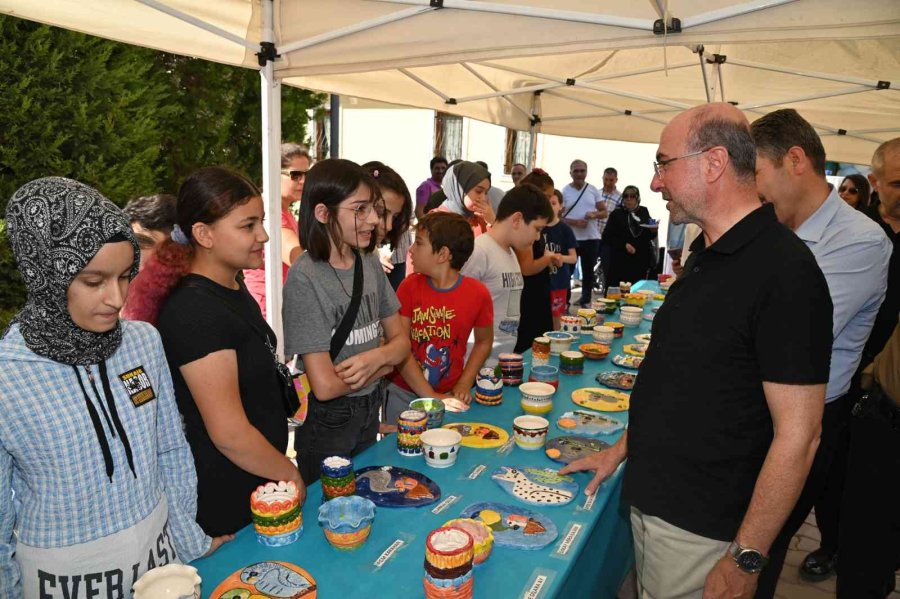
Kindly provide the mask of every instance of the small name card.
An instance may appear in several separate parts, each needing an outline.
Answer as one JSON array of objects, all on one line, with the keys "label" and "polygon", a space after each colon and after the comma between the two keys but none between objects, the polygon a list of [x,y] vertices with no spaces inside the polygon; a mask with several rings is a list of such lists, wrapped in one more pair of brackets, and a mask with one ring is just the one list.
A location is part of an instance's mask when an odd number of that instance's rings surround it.
[{"label": "small name card", "polygon": [[436,506],[432,510],[432,514],[438,514],[445,510],[448,507],[455,503],[461,497],[454,495],[449,495],[442,501]]},{"label": "small name card", "polygon": [[484,464],[480,464],[473,469],[468,476],[469,480],[473,480],[477,478],[486,470],[486,466]]},{"label": "small name card", "polygon": [[405,540],[397,539],[378,557],[374,563],[375,568],[380,568],[405,544]]},{"label": "small name card", "polygon": [[594,493],[587,496],[583,505],[582,509],[586,511],[591,511],[594,505],[596,498],[597,492],[595,491]]},{"label": "small name card", "polygon": [[545,575],[538,575],[530,586],[523,595],[523,599],[537,599],[539,596],[543,587],[549,578]]},{"label": "small name card", "polygon": [[566,555],[574,544],[577,537],[582,529],[582,525],[574,522],[560,543],[555,552],[556,556],[562,556]]}]

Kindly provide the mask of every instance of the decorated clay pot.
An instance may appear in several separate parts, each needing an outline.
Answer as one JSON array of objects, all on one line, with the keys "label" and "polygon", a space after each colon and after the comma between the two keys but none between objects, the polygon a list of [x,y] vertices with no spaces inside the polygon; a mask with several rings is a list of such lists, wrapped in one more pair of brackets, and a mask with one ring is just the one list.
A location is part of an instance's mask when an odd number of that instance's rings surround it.
[{"label": "decorated clay pot", "polygon": [[259,486],[251,495],[251,514],[258,541],[262,544],[269,546],[282,546],[295,542],[302,533],[302,512],[299,500],[299,490],[294,482],[288,481],[281,481],[276,483],[272,482]]},{"label": "decorated clay pot", "polygon": [[579,308],[576,315],[582,320],[581,327],[582,332],[589,331],[596,325],[597,315],[597,310],[590,308]]},{"label": "decorated clay pot", "polygon": [[483,521],[469,518],[458,518],[446,522],[442,527],[458,528],[467,532],[473,537],[474,555],[474,565],[477,566],[483,563],[487,560],[491,553],[494,541],[492,529],[486,525]]},{"label": "decorated clay pot", "polygon": [[474,554],[474,544],[472,536],[468,532],[456,528],[442,527],[430,532],[426,539],[426,546],[425,561],[433,567],[440,570],[448,570],[463,567],[473,564]]},{"label": "decorated clay pot", "polygon": [[318,520],[329,543],[338,550],[349,551],[359,548],[368,539],[375,513],[375,505],[371,500],[354,495],[347,497],[340,497],[330,500],[319,507]]},{"label": "decorated clay pot", "polygon": [[560,318],[560,331],[570,333],[574,336],[576,336],[580,334],[582,323],[582,319],[578,316],[565,315]]},{"label": "decorated clay pot", "polygon": [[323,493],[323,501],[327,501],[336,497],[353,495],[356,489],[355,480],[355,475],[353,471],[353,464],[350,459],[342,456],[331,456],[323,460],[321,466],[321,475],[320,479]]},{"label": "decorated clay pot", "polygon": [[575,338],[571,333],[560,331],[552,331],[544,333],[544,336],[550,339],[552,355],[558,355],[560,352],[568,350]]},{"label": "decorated clay pot", "polygon": [[614,336],[614,332],[613,328],[605,325],[594,326],[592,334],[594,342],[609,346],[613,342]]},{"label": "decorated clay pot", "polygon": [[631,328],[639,326],[642,319],[643,311],[642,307],[632,306],[623,306],[620,310],[620,318],[623,325]]},{"label": "decorated clay pot", "polygon": [[417,456],[422,454],[422,450],[420,436],[427,428],[428,417],[426,412],[419,410],[405,410],[400,415],[398,419],[397,448],[400,454],[406,456]]},{"label": "decorated clay pot", "polygon": [[175,564],[169,564],[147,571],[133,586],[133,599],[201,599],[201,578],[197,573],[197,569],[189,565]]},{"label": "decorated clay pot", "polygon": [[431,467],[440,468],[450,467],[456,462],[461,444],[462,438],[461,434],[455,430],[439,428],[425,431],[420,437],[426,463]]},{"label": "decorated clay pot", "polygon": [[584,354],[579,351],[567,351],[560,354],[560,372],[571,375],[582,374],[584,367]]},{"label": "decorated clay pot", "polygon": [[413,410],[425,411],[427,415],[427,429],[441,428],[445,412],[445,407],[442,400],[435,398],[420,398],[412,401],[408,407]]},{"label": "decorated clay pot", "polygon": [[548,365],[534,365],[531,370],[529,378],[529,382],[541,382],[549,384],[558,389],[559,381],[559,370],[556,366]]},{"label": "decorated clay pot", "polygon": [[514,438],[516,445],[525,450],[537,450],[545,444],[549,428],[549,421],[543,417],[532,415],[526,415],[515,418],[513,422]]},{"label": "decorated clay pot", "polygon": [[553,386],[547,383],[537,382],[528,382],[519,386],[521,397],[520,404],[524,412],[528,414],[539,415],[545,414],[551,411],[553,406],[553,396],[556,390]]},{"label": "decorated clay pot", "polygon": [[617,322],[611,322],[607,321],[604,326],[606,326],[613,329],[614,338],[622,338],[624,334],[624,327],[623,323]]}]

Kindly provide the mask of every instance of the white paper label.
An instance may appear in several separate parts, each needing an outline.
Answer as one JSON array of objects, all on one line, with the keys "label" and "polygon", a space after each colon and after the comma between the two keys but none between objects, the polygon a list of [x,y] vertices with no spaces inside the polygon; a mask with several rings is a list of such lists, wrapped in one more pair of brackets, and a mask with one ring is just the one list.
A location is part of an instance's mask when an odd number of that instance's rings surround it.
[{"label": "white paper label", "polygon": [[582,528],[581,524],[573,523],[569,530],[559,545],[555,552],[558,555],[562,556],[567,554],[573,545]]},{"label": "white paper label", "polygon": [[498,448],[497,453],[500,454],[508,454],[511,450],[514,444],[514,438],[510,437],[508,441]]},{"label": "white paper label", "polygon": [[479,476],[486,470],[486,466],[484,464],[480,464],[474,468],[468,476],[469,479],[472,480],[476,479]]},{"label": "white paper label", "polygon": [[585,511],[591,511],[594,505],[596,498],[597,492],[594,493],[587,496],[584,503],[582,507]]},{"label": "white paper label", "polygon": [[432,514],[438,514],[457,501],[459,497],[455,495],[449,495],[442,501],[436,506],[432,510]]},{"label": "white paper label", "polygon": [[547,582],[548,578],[546,575],[538,575],[535,579],[533,583],[528,589],[523,596],[523,599],[537,599],[545,583]]},{"label": "white paper label", "polygon": [[374,567],[379,568],[385,564],[394,554],[397,550],[405,544],[404,540],[397,539],[380,555],[374,563]]}]

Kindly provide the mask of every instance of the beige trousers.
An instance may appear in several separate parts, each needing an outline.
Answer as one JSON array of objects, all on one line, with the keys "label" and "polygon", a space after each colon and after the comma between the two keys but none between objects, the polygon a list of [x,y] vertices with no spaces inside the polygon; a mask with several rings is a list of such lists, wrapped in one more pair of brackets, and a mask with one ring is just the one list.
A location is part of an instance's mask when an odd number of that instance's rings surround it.
[{"label": "beige trousers", "polygon": [[699,536],[670,524],[659,518],[646,515],[635,508],[631,508],[631,520],[634,542],[638,597],[642,599],[701,599],[706,577],[715,564],[726,552],[730,543]]}]

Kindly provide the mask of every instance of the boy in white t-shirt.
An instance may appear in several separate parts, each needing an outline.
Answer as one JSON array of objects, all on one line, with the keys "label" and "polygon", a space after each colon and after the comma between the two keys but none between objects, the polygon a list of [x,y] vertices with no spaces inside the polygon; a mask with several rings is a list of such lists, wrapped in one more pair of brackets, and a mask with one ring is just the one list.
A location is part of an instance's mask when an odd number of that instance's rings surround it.
[{"label": "boy in white t-shirt", "polygon": [[492,355],[496,357],[500,353],[512,351],[516,343],[520,311],[520,300],[524,283],[521,271],[514,249],[530,249],[533,243],[539,239],[542,229],[554,217],[549,201],[537,187],[526,184],[512,189],[505,194],[496,212],[496,219],[492,227],[487,233],[476,238],[474,251],[460,273],[481,281],[490,291],[494,308],[494,339]]}]

